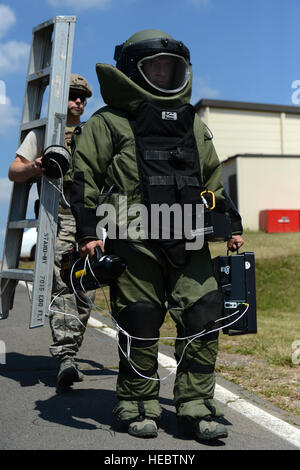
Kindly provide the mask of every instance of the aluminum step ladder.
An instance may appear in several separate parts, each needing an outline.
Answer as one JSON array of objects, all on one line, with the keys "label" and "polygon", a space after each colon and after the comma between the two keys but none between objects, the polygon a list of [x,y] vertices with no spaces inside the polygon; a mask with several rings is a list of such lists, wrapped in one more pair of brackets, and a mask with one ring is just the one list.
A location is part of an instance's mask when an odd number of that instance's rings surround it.
[{"label": "aluminum step ladder", "polygon": [[[32,287],[30,321],[29,328],[43,326],[51,299],[52,279],[53,275],[55,243],[56,239],[58,207],[60,195],[59,191],[61,180],[52,179],[42,176],[40,194],[39,214],[37,219],[26,219],[30,188],[35,182],[14,183],[12,189],[3,253],[0,277],[1,281],[1,292],[0,319],[7,318],[12,307],[16,287],[19,280],[33,283]],[[33,28],[33,32],[31,47],[19,139],[19,145],[28,132],[35,128],[43,128],[45,133],[45,149],[50,145],[64,145],[64,140],[73,48],[76,16],[57,16]],[[24,228],[37,227],[37,241],[35,257],[35,265],[33,270],[19,268],[20,255]],[[41,117],[44,93],[48,85],[48,105],[46,118]]]}]

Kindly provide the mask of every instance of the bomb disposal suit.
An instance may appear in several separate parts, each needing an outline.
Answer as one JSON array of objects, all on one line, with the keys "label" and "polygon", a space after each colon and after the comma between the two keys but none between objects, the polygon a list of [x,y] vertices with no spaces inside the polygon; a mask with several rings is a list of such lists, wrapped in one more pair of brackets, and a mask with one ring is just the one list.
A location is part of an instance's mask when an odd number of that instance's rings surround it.
[{"label": "bomb disposal suit", "polygon": [[[120,327],[132,336],[129,361],[126,355],[128,343],[126,334],[120,332],[119,339],[121,348],[117,392],[119,402],[113,413],[122,421],[128,423],[146,418],[157,420],[161,413],[158,397],[159,391],[157,364],[159,331],[168,310],[176,324],[179,338],[189,337],[202,331],[207,322],[222,317],[223,301],[212,272],[210,253],[207,242],[198,250],[186,250],[186,237],[176,238],[174,222],[169,222],[170,238],[154,237],[150,229],[152,207],[158,204],[192,206],[203,203],[200,194],[204,190],[214,191],[218,209],[231,214],[232,234],[242,234],[240,215],[232,211],[224,194],[221,179],[221,167],[211,139],[211,134],[189,103],[192,83],[189,51],[182,42],[176,41],[166,34],[155,30],[146,30],[136,34],[115,50],[116,67],[103,64],[96,65],[102,96],[107,105],[95,112],[85,125],[77,145],[73,160],[73,181],[71,195],[71,203],[77,226],[77,241],[82,244],[99,236],[96,226],[108,215],[100,214],[101,204],[112,204],[117,214],[116,235],[108,233],[105,250],[125,258],[127,268],[111,287],[111,302],[112,312]],[[214,371],[218,345],[218,333],[212,333],[194,340],[185,348],[189,340],[176,339],[175,355],[179,363],[174,388],[174,398],[178,417],[191,420],[220,414],[213,399],[215,382]],[[148,230],[144,229],[144,237],[135,238],[126,233],[119,222],[122,211],[120,201],[126,201],[128,210],[126,217],[128,227],[134,218],[130,209],[135,204],[143,204],[147,209]]]}]

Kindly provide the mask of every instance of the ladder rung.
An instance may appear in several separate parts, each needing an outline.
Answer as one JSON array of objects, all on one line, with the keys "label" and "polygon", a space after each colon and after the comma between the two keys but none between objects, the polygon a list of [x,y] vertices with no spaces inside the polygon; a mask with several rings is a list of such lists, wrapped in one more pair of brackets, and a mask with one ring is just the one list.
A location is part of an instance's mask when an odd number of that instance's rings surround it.
[{"label": "ladder rung", "polygon": [[22,131],[26,130],[30,130],[34,128],[45,126],[46,126],[47,122],[47,118],[44,118],[40,119],[21,124],[21,129]]},{"label": "ladder rung", "polygon": [[47,68],[42,69],[37,72],[29,74],[27,78],[27,82],[31,82],[41,80],[42,82],[45,78],[46,77],[50,77],[51,68],[49,67],[45,67]]},{"label": "ladder rung", "polygon": [[9,279],[13,279],[33,282],[34,276],[34,270],[28,269],[21,269],[15,268],[17,269],[8,269],[1,272],[1,278]]},{"label": "ladder rung", "polygon": [[38,219],[23,219],[25,220],[14,221],[10,221],[8,224],[8,228],[11,229],[22,229],[27,228],[38,227],[39,223]]},{"label": "ladder rung", "polygon": [[63,22],[76,22],[76,16],[56,16],[38,25],[32,29],[33,33],[46,28],[54,24],[54,23]]}]

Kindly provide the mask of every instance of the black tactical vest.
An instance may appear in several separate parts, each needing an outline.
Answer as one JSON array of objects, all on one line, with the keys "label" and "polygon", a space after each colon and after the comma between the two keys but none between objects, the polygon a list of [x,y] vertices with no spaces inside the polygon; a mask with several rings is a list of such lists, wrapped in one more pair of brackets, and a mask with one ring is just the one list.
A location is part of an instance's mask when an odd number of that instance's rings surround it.
[{"label": "black tactical vest", "polygon": [[[194,218],[195,214],[195,205],[202,203],[200,194],[202,190],[202,182],[198,150],[194,134],[194,125],[195,111],[192,105],[187,104],[175,109],[163,109],[145,101],[140,107],[135,122],[131,122],[136,144],[136,156],[140,182],[142,203],[148,208],[148,237],[163,250],[172,264],[178,267],[184,266],[186,262],[186,256],[183,214],[189,204]],[[180,205],[182,218],[181,223],[182,231],[180,235],[178,232],[178,222],[175,229],[175,222],[170,211],[170,218],[154,219],[151,207],[166,204],[170,208],[173,204]],[[169,231],[169,238],[164,237]]]}]

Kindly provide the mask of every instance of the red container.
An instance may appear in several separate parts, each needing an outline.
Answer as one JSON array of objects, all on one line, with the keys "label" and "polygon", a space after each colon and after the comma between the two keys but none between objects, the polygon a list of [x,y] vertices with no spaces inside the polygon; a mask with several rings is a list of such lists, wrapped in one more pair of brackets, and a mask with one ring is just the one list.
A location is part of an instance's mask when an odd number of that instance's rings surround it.
[{"label": "red container", "polygon": [[278,209],[273,209],[271,210],[266,210],[260,211],[259,218],[259,224],[260,230],[270,233],[295,232],[300,231],[300,210]]}]

